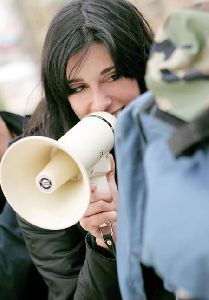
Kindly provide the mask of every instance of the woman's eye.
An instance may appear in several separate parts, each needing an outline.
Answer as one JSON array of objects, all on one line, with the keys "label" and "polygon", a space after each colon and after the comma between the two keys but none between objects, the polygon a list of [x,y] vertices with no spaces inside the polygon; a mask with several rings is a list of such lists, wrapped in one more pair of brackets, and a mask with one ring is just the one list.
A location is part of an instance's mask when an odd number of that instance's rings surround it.
[{"label": "woman's eye", "polygon": [[119,79],[120,77],[120,75],[118,74],[114,74],[112,75],[106,79],[108,80],[106,81],[115,81]]},{"label": "woman's eye", "polygon": [[70,88],[70,94],[76,94],[81,92],[84,88],[84,86],[80,86],[75,88]]}]

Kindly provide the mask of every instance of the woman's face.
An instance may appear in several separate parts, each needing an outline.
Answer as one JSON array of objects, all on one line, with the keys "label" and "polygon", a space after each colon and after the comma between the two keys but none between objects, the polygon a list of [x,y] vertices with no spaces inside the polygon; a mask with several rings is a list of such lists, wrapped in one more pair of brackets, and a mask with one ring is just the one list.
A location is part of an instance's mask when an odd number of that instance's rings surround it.
[{"label": "woman's face", "polygon": [[75,67],[79,61],[82,54],[79,52],[71,57],[68,62],[66,72],[71,92],[68,98],[70,104],[76,115],[81,119],[88,114],[93,113],[91,112],[105,111],[115,115],[132,100],[138,96],[140,92],[136,79],[132,79],[126,78],[117,73],[112,59],[108,51],[104,45],[96,43],[94,43],[89,49],[86,57],[79,70],[80,71],[75,71]]}]

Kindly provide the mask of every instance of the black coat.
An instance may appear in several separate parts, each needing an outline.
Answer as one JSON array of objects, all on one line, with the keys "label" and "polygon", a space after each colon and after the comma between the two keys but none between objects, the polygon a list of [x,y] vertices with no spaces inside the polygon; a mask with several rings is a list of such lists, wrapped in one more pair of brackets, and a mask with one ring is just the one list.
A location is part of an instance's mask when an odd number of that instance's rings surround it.
[{"label": "black coat", "polygon": [[[35,267],[29,255],[21,232],[17,221],[15,212],[12,209],[6,202],[5,198],[1,189],[0,190],[0,299],[5,300],[47,300],[47,288],[42,278]],[[24,121],[22,116],[7,112],[0,112],[0,115],[5,122],[10,131],[16,135],[21,135]]]},{"label": "black coat", "polygon": [[[116,260],[107,252],[101,248],[95,245],[95,240],[91,235],[86,233],[78,224],[66,229],[53,231],[49,230],[41,229],[28,223],[18,216],[19,222],[32,258],[40,273],[41,273],[49,287],[49,300],[121,300],[118,283],[116,265]],[[148,300],[175,300],[175,296],[164,289],[162,280],[154,273],[152,269],[142,266],[146,295]]]},{"label": "black coat", "polygon": [[49,300],[108,300],[112,299],[117,300],[121,299],[117,278],[116,261],[110,254],[101,248],[96,246],[94,238],[83,230],[78,224],[66,229],[53,231],[49,230],[41,229],[30,224],[18,217],[27,245],[33,260],[39,271],[44,278],[49,288]]},{"label": "black coat", "polygon": [[[11,132],[18,136],[21,135],[23,127],[24,119],[22,116],[8,112],[4,111],[0,111],[0,116],[6,124],[10,132]],[[2,191],[0,187],[0,212],[2,211],[5,204],[6,200]]]},{"label": "black coat", "polygon": [[45,283],[36,269],[29,255],[24,241],[19,227],[17,221],[15,212],[12,209],[7,203],[0,215],[0,299],[5,300],[47,300],[47,289]]}]

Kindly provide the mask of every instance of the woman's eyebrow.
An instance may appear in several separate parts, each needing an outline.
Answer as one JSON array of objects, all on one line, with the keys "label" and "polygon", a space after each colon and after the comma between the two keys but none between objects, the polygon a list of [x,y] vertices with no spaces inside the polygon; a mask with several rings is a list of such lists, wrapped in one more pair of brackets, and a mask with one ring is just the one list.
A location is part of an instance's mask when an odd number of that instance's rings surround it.
[{"label": "woman's eyebrow", "polygon": [[74,79],[70,79],[72,80],[68,79],[67,81],[69,84],[74,83],[82,82],[84,80],[80,78],[76,78]]},{"label": "woman's eyebrow", "polygon": [[115,69],[115,66],[110,66],[112,67],[105,68],[105,69],[101,71],[100,75],[103,75],[107,73],[113,69]]}]

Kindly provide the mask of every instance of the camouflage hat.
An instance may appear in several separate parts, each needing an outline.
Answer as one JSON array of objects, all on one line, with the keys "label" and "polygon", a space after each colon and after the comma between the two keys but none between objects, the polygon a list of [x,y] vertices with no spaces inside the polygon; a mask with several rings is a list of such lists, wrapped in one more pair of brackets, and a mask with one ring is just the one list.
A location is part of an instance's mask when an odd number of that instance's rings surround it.
[{"label": "camouflage hat", "polygon": [[157,31],[154,42],[148,62],[145,78],[147,86],[156,96],[156,101],[160,109],[168,112],[186,121],[191,121],[206,108],[209,108],[209,14],[208,5],[204,4],[204,9],[198,5],[194,8],[183,8],[173,11],[162,27]]}]

